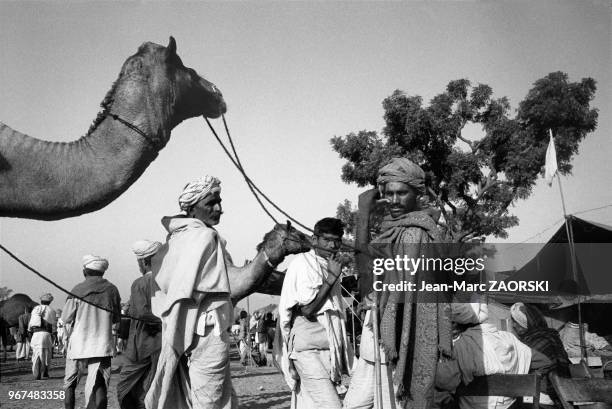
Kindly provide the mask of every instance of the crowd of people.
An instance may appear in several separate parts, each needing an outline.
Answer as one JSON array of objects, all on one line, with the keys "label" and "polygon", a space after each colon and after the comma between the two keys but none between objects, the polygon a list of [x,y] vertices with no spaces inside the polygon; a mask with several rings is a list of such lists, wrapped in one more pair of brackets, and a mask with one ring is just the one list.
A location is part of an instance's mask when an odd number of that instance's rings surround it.
[{"label": "crowd of people", "polygon": [[[468,384],[477,376],[495,374],[524,374],[534,371],[568,376],[573,323],[561,334],[549,327],[538,307],[517,302],[510,309],[514,332],[502,331],[490,322],[487,304],[449,298],[445,294],[425,299],[416,292],[373,291],[368,266],[369,248],[383,245],[394,253],[418,258],[426,245],[442,241],[433,212],[418,209],[418,197],[424,193],[425,174],[419,166],[405,158],[395,158],[379,170],[378,186],[359,195],[356,243],[356,262],[360,272],[361,289],[371,289],[359,306],[363,310],[359,351],[354,351],[347,330],[347,310],[341,291],[342,263],[338,255],[346,228],[340,219],[325,216],[314,225],[309,251],[295,255],[287,267],[280,296],[276,336],[270,333],[272,317],[254,313],[255,326],[250,324],[246,311],[233,318],[235,299],[228,272],[233,265],[224,241],[215,228],[222,214],[220,181],[210,175],[187,184],[178,199],[182,214],[161,219],[168,233],[166,243],[139,239],[132,248],[141,276],[133,282],[124,314],[131,318],[121,323],[121,303],[117,287],[103,277],[110,264],[105,258],[88,254],[82,259],[84,280],[73,288],[57,321],[50,294],[44,294],[38,307],[20,317],[18,358],[27,357],[28,340],[32,351],[33,373],[37,380],[47,375],[53,344],[53,329],[59,321],[67,343],[64,385],[66,408],[75,408],[75,389],[86,366],[85,400],[87,407],[105,408],[117,336],[124,359],[116,394],[121,408],[173,409],[202,408],[229,409],[239,407],[229,369],[230,327],[238,317],[239,349],[243,365],[253,347],[264,357],[273,341],[275,359],[292,393],[292,408],[374,408],[376,370],[380,364],[382,408],[508,408],[515,400],[502,397],[454,397],[454,392],[461,383]],[[256,259],[267,269],[273,272],[285,256],[263,249]],[[370,216],[379,203],[389,207],[378,232],[374,236]],[[545,387],[542,403],[559,404],[558,398],[550,387]],[[395,277],[415,282],[423,278],[418,274]]]}]

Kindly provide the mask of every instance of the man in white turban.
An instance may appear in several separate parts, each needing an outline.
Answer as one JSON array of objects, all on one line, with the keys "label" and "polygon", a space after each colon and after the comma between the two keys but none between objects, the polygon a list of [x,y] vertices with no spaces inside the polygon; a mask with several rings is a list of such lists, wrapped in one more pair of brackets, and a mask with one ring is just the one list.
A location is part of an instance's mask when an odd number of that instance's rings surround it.
[{"label": "man in white turban", "polygon": [[[233,311],[227,267],[231,265],[231,259],[225,248],[225,242],[214,228],[219,223],[222,212],[220,180],[213,176],[205,176],[187,184],[178,198],[179,207],[186,214],[162,218],[162,223],[168,232],[168,239],[153,259],[155,281],[159,288],[152,300],[152,312],[161,318],[163,323],[161,351],[154,378],[145,399],[147,409],[173,409],[196,408],[232,409],[237,407],[237,399],[231,382],[229,362],[229,341],[227,328],[231,327]],[[189,366],[185,365],[187,354],[189,358]]]},{"label": "man in white turban", "polygon": [[120,320],[120,297],[118,289],[111,283],[102,277],[109,265],[107,260],[101,257],[93,255],[85,255],[82,262],[85,279],[71,290],[71,294],[67,299],[61,318],[65,324],[71,325],[72,329],[68,337],[68,345],[64,380],[65,398],[65,408],[70,409],[75,408],[75,390],[81,376],[80,366],[87,366],[87,378],[85,386],[85,402],[83,406],[101,408],[107,406],[107,393],[111,372],[111,359],[116,353],[113,331],[113,327],[117,327]]},{"label": "man in white turban", "polygon": [[40,376],[48,378],[48,370],[52,356],[53,342],[52,334],[54,326],[56,322],[56,312],[50,307],[53,297],[49,292],[40,296],[40,304],[35,307],[32,311],[28,327],[32,334],[31,344],[32,354],[32,372],[36,380],[42,379]]},{"label": "man in white turban", "polygon": [[137,319],[128,320],[128,325],[121,328],[120,339],[127,340],[127,346],[124,353],[126,361],[122,368],[117,389],[118,401],[122,409],[139,409],[144,408],[144,398],[150,386],[156,368],[161,346],[161,320],[151,312],[151,299],[154,293],[155,287],[154,277],[151,271],[151,260],[163,245],[159,241],[139,240],[132,245],[132,250],[136,257],[141,276],[134,281],[131,287],[128,315]]}]

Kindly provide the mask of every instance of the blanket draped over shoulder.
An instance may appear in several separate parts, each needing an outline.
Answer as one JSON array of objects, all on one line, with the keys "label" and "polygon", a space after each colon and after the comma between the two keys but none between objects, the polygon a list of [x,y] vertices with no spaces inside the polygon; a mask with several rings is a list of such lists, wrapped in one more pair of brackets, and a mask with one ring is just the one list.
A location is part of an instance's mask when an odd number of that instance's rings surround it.
[{"label": "blanket draped over shoulder", "polygon": [[[119,304],[110,294],[114,294],[114,291],[110,290],[115,287],[107,280],[101,277],[91,276],[84,281],[76,285],[70,292],[80,298],[82,298],[95,305],[111,311],[118,317],[120,313]],[[67,298],[68,299],[74,298],[70,294]]]},{"label": "blanket draped over shoulder", "polygon": [[229,257],[225,251],[225,243],[215,230],[196,219],[179,216],[163,218],[162,223],[169,232],[167,241],[153,258],[152,267],[158,289],[151,301],[152,312],[162,320],[162,346],[156,372],[150,389],[145,398],[145,404],[148,409],[191,409],[189,379],[184,354],[191,345],[198,316],[200,300],[193,299],[194,290],[200,293],[230,293],[229,281],[227,276],[226,261]]},{"label": "blanket draped over shoulder", "polygon": [[[392,291],[380,293],[381,329],[381,338],[384,351],[387,357],[395,366],[393,381],[398,386],[397,397],[407,408],[428,408],[433,397],[434,380],[439,352],[447,356],[451,356],[451,333],[450,310],[447,297],[408,291]],[[372,243],[373,245],[390,244],[393,255],[407,256],[411,258],[434,257],[433,247],[427,244],[439,242],[439,232],[435,222],[427,212],[417,211],[394,218],[389,216],[384,219],[382,226],[383,231]],[[397,271],[392,274],[385,273],[385,282],[409,281],[420,286],[421,281],[433,282],[432,277],[427,277],[430,272],[419,271],[414,275],[401,271]],[[424,303],[422,298],[425,294],[429,297]]]}]

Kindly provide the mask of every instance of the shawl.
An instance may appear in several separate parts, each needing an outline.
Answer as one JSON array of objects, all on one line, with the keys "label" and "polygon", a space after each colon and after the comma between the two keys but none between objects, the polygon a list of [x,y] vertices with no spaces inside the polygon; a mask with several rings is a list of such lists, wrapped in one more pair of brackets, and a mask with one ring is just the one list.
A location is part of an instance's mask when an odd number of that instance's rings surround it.
[{"label": "shawl", "polygon": [[[230,293],[229,280],[227,276],[226,261],[229,257],[225,250],[225,242],[214,230],[197,219],[178,216],[162,218],[162,223],[169,232],[167,241],[152,259],[152,269],[158,289],[151,300],[152,312],[162,320],[162,344],[159,360],[151,386],[145,398],[145,404],[148,409],[184,409],[191,408],[189,379],[184,354],[191,344],[197,321],[201,300],[195,301],[192,297],[194,290],[204,293]],[[209,310],[218,304],[212,303]]]},{"label": "shawl", "polygon": [[[74,287],[71,291],[71,293],[92,303],[107,310],[112,310],[118,317],[120,313],[120,306],[118,302],[115,302],[114,296],[116,293],[116,287],[107,280],[99,276],[87,276],[85,280]],[[67,298],[68,299],[74,298],[70,294]]]},{"label": "shawl", "polygon": [[[451,356],[451,344],[452,340],[449,303],[440,296],[435,302],[418,302],[424,294],[407,291],[402,292],[395,291],[380,293],[381,329],[381,339],[384,351],[389,361],[395,364],[393,383],[398,386],[397,399],[404,402],[404,407],[415,408],[426,408],[432,405],[434,381],[439,352],[447,356]],[[382,227],[383,233],[372,242],[372,244],[392,244],[394,255],[406,255],[412,258],[418,258],[424,253],[431,252],[431,247],[422,245],[439,242],[439,233],[435,222],[427,212],[418,211],[406,214],[397,218],[387,217],[383,220]],[[395,274],[385,273],[385,280],[404,280],[417,283],[425,278],[419,271],[414,275],[397,273]]]}]

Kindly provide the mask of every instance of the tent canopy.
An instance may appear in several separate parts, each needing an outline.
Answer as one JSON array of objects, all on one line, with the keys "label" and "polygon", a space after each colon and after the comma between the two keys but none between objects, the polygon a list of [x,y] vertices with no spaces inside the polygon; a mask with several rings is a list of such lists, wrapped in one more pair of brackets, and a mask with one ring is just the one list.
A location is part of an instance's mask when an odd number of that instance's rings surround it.
[{"label": "tent canopy", "polygon": [[[520,298],[525,298],[524,302],[548,302],[555,303],[562,299],[564,304],[571,303],[572,296],[579,295],[587,296],[592,300],[609,300],[612,290],[612,269],[609,265],[612,252],[612,227],[587,221],[573,216],[568,216],[567,221],[568,225],[563,224],[534,258],[504,281],[545,280],[549,282],[549,292],[545,294],[521,294]],[[574,277],[571,254],[568,237],[568,227],[572,231],[575,251],[577,273]],[[493,298],[501,302],[515,302],[517,294],[492,294]]]}]

